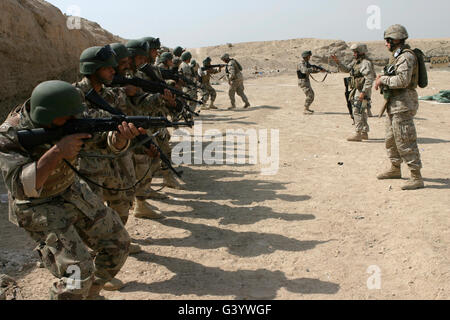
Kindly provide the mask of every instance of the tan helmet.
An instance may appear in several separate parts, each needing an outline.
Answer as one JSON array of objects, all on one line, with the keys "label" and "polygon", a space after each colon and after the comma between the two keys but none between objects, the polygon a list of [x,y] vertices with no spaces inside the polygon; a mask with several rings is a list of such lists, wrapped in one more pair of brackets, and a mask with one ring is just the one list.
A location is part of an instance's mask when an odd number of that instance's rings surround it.
[{"label": "tan helmet", "polygon": [[390,38],[396,40],[405,40],[409,38],[408,32],[404,26],[398,24],[388,27],[384,34],[384,39],[386,39]]},{"label": "tan helmet", "polygon": [[360,54],[366,54],[368,53],[368,49],[366,44],[362,44],[358,43],[359,44],[354,44],[349,48],[353,51],[357,51]]},{"label": "tan helmet", "polygon": [[227,53],[226,53],[222,55],[221,60],[229,60],[230,59],[230,55]]}]

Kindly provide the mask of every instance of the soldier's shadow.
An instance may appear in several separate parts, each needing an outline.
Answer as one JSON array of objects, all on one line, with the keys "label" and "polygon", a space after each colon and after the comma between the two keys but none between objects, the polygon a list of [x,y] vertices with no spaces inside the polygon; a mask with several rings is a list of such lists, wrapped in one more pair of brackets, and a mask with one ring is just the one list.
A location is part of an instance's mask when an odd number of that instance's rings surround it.
[{"label": "soldier's shadow", "polygon": [[237,232],[232,230],[219,228],[202,224],[196,224],[174,219],[165,219],[158,222],[167,227],[182,229],[189,231],[190,235],[183,238],[168,238],[156,239],[150,238],[142,240],[136,239],[135,242],[144,245],[179,247],[206,249],[210,249],[227,248],[228,253],[242,257],[255,257],[264,254],[270,254],[279,250],[283,251],[300,252],[314,249],[317,245],[324,244],[332,240],[320,241],[312,240],[302,241],[277,234],[252,232]]},{"label": "soldier's shadow", "polygon": [[450,189],[450,179],[436,179],[424,178],[425,183],[426,182],[437,183],[440,185],[430,185],[426,183],[426,188],[429,189]]},{"label": "soldier's shadow", "polygon": [[[237,299],[275,299],[278,291],[283,288],[293,293],[304,294],[336,294],[340,289],[340,285],[336,283],[310,278],[300,278],[292,280],[288,279],[282,271],[272,271],[264,269],[250,270],[226,271],[216,267],[209,267],[190,261],[177,258],[167,257],[147,253],[143,253],[135,257],[140,261],[149,262],[164,266],[170,271],[175,274],[171,279],[159,282],[145,283],[136,281],[128,283],[120,292],[149,292],[163,294],[172,294],[176,296],[188,295],[205,296],[233,296]],[[305,266],[297,266],[301,269]]]}]

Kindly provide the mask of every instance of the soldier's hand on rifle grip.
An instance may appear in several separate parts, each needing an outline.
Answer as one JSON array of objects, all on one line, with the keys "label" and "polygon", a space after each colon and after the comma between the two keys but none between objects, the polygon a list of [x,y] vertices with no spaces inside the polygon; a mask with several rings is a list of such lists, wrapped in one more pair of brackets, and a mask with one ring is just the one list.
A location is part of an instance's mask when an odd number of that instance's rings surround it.
[{"label": "soldier's hand on rifle grip", "polygon": [[55,144],[55,150],[58,154],[61,160],[65,159],[69,161],[75,159],[78,155],[85,141],[83,140],[92,138],[91,134],[87,134],[81,133],[83,134],[76,134],[67,136],[63,138]]},{"label": "soldier's hand on rifle grip", "polygon": [[151,158],[159,158],[160,156],[160,155],[155,146],[151,145],[150,148],[145,150],[146,154]]},{"label": "soldier's hand on rifle grip", "polygon": [[142,128],[136,128],[134,124],[133,123],[129,123],[123,122],[122,124],[118,126],[118,132],[115,132],[113,138],[114,138],[113,143],[115,148],[119,150],[122,150],[126,145],[128,140],[131,140],[138,136],[142,134],[147,134],[146,130]]},{"label": "soldier's hand on rifle grip", "polygon": [[128,97],[132,97],[136,95],[138,90],[137,87],[131,85],[127,85],[126,87],[125,85],[125,90],[126,94]]}]

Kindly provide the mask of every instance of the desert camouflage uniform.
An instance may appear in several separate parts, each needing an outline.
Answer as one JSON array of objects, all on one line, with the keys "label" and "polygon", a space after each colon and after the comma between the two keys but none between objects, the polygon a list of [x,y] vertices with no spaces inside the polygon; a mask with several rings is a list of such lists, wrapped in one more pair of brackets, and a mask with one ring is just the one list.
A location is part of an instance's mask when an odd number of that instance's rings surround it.
[{"label": "desert camouflage uniform", "polygon": [[302,60],[298,66],[297,70],[301,72],[304,76],[304,79],[299,79],[298,84],[302,89],[306,96],[305,105],[305,109],[309,109],[309,106],[313,103],[315,98],[315,94],[311,86],[310,79],[310,74],[313,73],[317,73],[321,71],[319,70],[318,70],[310,65],[310,63],[304,60]]},{"label": "desert camouflage uniform", "polygon": [[215,69],[210,69],[202,71],[200,68],[199,73],[199,75],[201,78],[203,89],[203,96],[202,101],[205,105],[210,97],[211,97],[211,105],[213,105],[216,99],[217,95],[216,91],[212,86],[210,82],[211,77],[214,73],[215,74],[219,73],[219,70]]},{"label": "desert camouflage uniform", "polygon": [[[179,69],[182,75],[184,76],[195,83],[196,82],[196,78],[192,68],[189,64],[183,61],[180,66]],[[186,87],[182,90],[187,94],[188,94],[191,99],[197,100],[198,97],[196,89]],[[196,103],[192,101],[188,101],[188,105],[192,107],[194,111],[197,105]]]},{"label": "desert camouflage uniform", "polygon": [[228,76],[228,80],[230,81],[229,95],[232,107],[235,107],[235,94],[241,97],[243,101],[246,105],[250,105],[249,101],[247,97],[244,92],[245,89],[244,84],[244,80],[241,68],[237,61],[235,59],[231,59],[228,64],[226,68],[226,72]]},{"label": "desert camouflage uniform", "polygon": [[[416,89],[418,85],[418,64],[416,56],[410,51],[403,51],[396,59],[393,54],[390,60],[390,65],[395,65],[395,76],[381,76],[381,84],[389,87],[391,93],[391,97],[387,103],[387,112],[386,147],[390,160],[393,165],[399,167],[403,161],[408,165],[411,170],[421,170],[422,164],[420,154],[417,143],[417,134],[413,119],[417,113],[419,105],[418,96]],[[409,45],[404,47],[409,50]]]},{"label": "desert camouflage uniform", "polygon": [[[35,128],[29,116],[29,101],[12,113],[0,128],[0,164],[4,180],[9,190],[9,213],[11,222],[24,229],[38,244],[36,248],[45,267],[59,280],[53,283],[50,293],[52,299],[84,299],[90,294],[98,293],[105,283],[112,279],[119,271],[127,259],[130,239],[118,214],[103,204],[103,200],[95,195],[86,183],[77,179],[72,170],[63,162],[53,171],[41,190],[36,190],[36,162],[49,149],[50,145],[37,147],[27,153],[18,142],[16,131],[22,129],[31,129]],[[80,285],[72,283],[70,277],[76,269],[77,266],[80,271]],[[98,253],[92,258],[88,248]]]},{"label": "desert camouflage uniform", "polygon": [[[347,66],[339,63],[339,69],[344,72],[349,72],[352,78],[350,86],[352,90],[349,97],[352,102],[354,119],[357,133],[368,133],[370,130],[368,123],[368,108],[370,108],[372,92],[372,87],[376,77],[376,75],[372,61],[364,57],[365,58],[355,59]],[[362,103],[362,107],[360,108],[355,105],[359,100],[360,93],[365,93],[365,98]]]},{"label": "desert camouflage uniform", "polygon": [[[162,163],[159,158],[150,160],[147,154],[141,149],[137,149],[134,155],[135,168],[137,180],[143,177],[148,170],[150,164],[150,170],[147,174],[145,179],[137,186],[136,197],[141,198],[146,198],[149,192],[153,176],[161,167],[163,170],[167,170],[166,165]],[[136,96],[130,99],[133,102],[135,115],[139,115],[159,117],[167,117],[169,113],[168,109],[160,94],[153,95],[140,91]],[[152,135],[159,131],[158,135],[155,139],[157,144],[168,158],[171,159],[171,149],[169,141],[171,137],[169,131],[165,128],[160,128],[158,129],[149,129],[147,134]],[[131,75],[140,78],[151,81],[155,79],[150,79],[146,74],[140,71],[137,71]],[[163,79],[158,67],[151,66],[158,80],[162,81]]]},{"label": "desert camouflage uniform", "polygon": [[[121,189],[132,187],[136,181],[136,177],[133,173],[134,167],[132,160],[132,154],[128,151],[125,156],[115,159],[106,159],[80,156],[79,169],[82,174],[91,180],[98,184],[108,188]],[[101,198],[107,202],[107,205],[118,212],[124,224],[126,224],[133,201],[135,190],[131,189],[126,191],[116,191],[104,189],[87,181],[93,191]],[[111,106],[125,108],[126,102],[126,95],[123,89],[119,91],[119,89],[113,90],[109,88],[103,87],[99,93]],[[113,116],[108,112],[101,110],[85,101],[88,108],[84,116],[90,118],[105,118]],[[83,97],[92,87],[89,79],[85,77],[80,81],[74,85],[83,93]],[[91,150],[85,150],[90,153],[98,153],[100,148],[102,154],[112,154],[106,150],[105,145],[100,144]],[[119,153],[119,150],[113,150],[113,153]]]}]

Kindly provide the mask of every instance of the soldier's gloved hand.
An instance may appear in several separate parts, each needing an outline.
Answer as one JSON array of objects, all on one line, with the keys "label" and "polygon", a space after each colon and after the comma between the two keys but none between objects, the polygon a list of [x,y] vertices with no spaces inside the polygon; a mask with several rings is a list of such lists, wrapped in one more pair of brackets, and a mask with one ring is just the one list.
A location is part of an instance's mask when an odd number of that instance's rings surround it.
[{"label": "soldier's gloved hand", "polygon": [[363,91],[359,96],[359,101],[361,101],[362,102],[365,98],[365,94]]},{"label": "soldier's gloved hand", "polygon": [[125,91],[127,96],[132,97],[136,95],[138,90],[137,87],[131,85],[127,85],[126,87],[125,85]]},{"label": "soldier's gloved hand", "polygon": [[176,105],[176,96],[172,94],[169,90],[165,89],[164,92],[163,98],[170,106],[175,107]]},{"label": "soldier's gloved hand", "polygon": [[113,136],[113,144],[116,149],[121,150],[126,146],[127,142],[142,134],[146,134],[147,133],[145,129],[141,128],[136,128],[134,124],[132,123],[123,122],[122,124],[118,126],[118,128],[119,132],[115,132]]},{"label": "soldier's gloved hand", "polygon": [[151,158],[158,158],[160,155],[158,151],[154,145],[151,145],[150,148],[145,150],[146,154]]},{"label": "soldier's gloved hand", "polygon": [[84,139],[89,139],[92,137],[90,134],[86,134],[78,134],[70,135],[65,137],[55,144],[56,151],[61,159],[71,160],[75,159],[78,155],[82,147],[85,142]]}]

